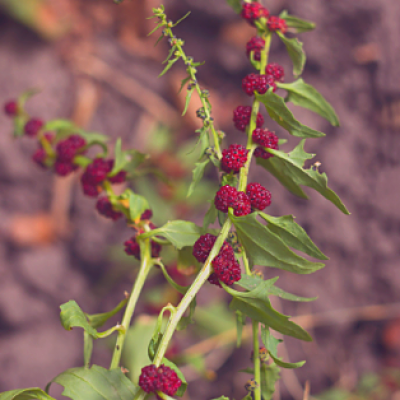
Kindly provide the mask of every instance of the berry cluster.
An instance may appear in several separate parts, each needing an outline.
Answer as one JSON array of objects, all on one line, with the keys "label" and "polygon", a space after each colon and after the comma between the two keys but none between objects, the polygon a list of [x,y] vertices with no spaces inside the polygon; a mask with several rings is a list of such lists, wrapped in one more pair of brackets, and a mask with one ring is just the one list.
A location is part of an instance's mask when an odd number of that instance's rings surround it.
[{"label": "berry cluster", "polygon": [[54,169],[57,174],[61,176],[65,176],[78,169],[78,165],[74,164],[73,160],[76,155],[85,153],[86,140],[78,135],[70,135],[67,139],[59,141],[56,146],[56,160],[54,165]]},{"label": "berry cluster", "polygon": [[242,87],[245,93],[249,96],[253,96],[255,91],[259,94],[265,94],[271,87],[274,93],[277,88],[274,77],[272,75],[256,74],[252,73],[245,77],[242,81]]},{"label": "berry cluster", "polygon": [[[241,280],[241,272],[239,263],[236,260],[232,246],[225,241],[217,256],[212,260],[212,264],[214,271],[209,278],[209,282],[216,285],[221,286],[219,281],[221,281],[227,285],[231,285],[235,282]],[[193,255],[199,262],[204,263],[207,259],[216,241],[217,237],[208,233],[208,234],[201,236],[194,245],[193,250]]]},{"label": "berry cluster", "polygon": [[232,172],[235,173],[239,173],[240,169],[244,166],[247,161],[248,150],[241,145],[237,144],[229,145],[229,148],[222,151],[221,168],[224,171],[228,173]]},{"label": "berry cluster", "polygon": [[[238,106],[235,111],[234,109],[233,117],[233,121],[237,129],[244,132],[246,128],[249,124],[251,119],[252,107],[250,106]],[[262,115],[259,113],[257,113],[256,125],[258,129],[259,128],[262,127],[264,123],[264,119]]]},{"label": "berry cluster", "polygon": [[147,393],[152,393],[161,392],[173,397],[178,390],[182,383],[175,371],[168,367],[163,364],[158,367],[158,368],[154,365],[150,365],[142,368],[140,377],[139,378],[139,385],[142,390]]},{"label": "berry cluster", "polygon": [[253,131],[252,135],[252,139],[254,143],[255,143],[261,146],[257,147],[253,155],[258,158],[268,159],[274,155],[265,150],[266,148],[275,150],[279,150],[278,138],[275,133],[271,132],[267,129],[258,128]]},{"label": "berry cluster", "polygon": [[264,7],[259,3],[244,3],[242,7],[241,16],[246,20],[252,25],[254,26],[256,21],[260,20],[262,18],[266,18],[266,25],[270,32],[274,32],[279,30],[284,34],[287,30],[287,25],[285,20],[277,16],[270,16],[270,12]]}]

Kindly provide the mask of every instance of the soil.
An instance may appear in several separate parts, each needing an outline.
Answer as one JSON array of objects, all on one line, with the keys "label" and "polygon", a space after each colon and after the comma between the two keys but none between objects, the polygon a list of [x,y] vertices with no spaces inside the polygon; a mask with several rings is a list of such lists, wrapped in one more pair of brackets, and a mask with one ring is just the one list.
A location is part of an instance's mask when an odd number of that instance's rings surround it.
[{"label": "soil", "polygon": [[[340,116],[341,127],[333,128],[318,116],[293,106],[296,117],[303,123],[326,133],[326,138],[307,142],[306,150],[316,154],[329,178],[329,186],[336,191],[351,212],[351,216],[344,215],[322,197],[310,191],[310,201],[299,200],[285,190],[273,179],[254,167],[251,178],[265,184],[273,194],[272,215],[293,214],[329,259],[325,269],[310,276],[296,276],[280,271],[280,287],[300,295],[318,297],[318,302],[295,305],[284,303],[275,305],[291,315],[315,314],[371,305],[384,305],[400,301],[399,251],[400,247],[400,177],[399,105],[400,95],[399,64],[400,53],[399,30],[400,4],[397,0],[329,1],[268,1],[272,13],[283,9],[318,23],[316,32],[302,35],[308,59],[303,77],[329,100]],[[83,196],[76,181],[72,183],[71,201],[68,213],[71,226],[70,236],[57,235],[46,223],[55,185],[51,175],[33,166],[30,157],[35,147],[28,139],[14,140],[11,135],[11,124],[4,114],[0,117],[0,391],[33,386],[44,387],[52,377],[69,367],[81,365],[81,331],[65,332],[58,321],[59,304],[74,298],[87,312],[99,312],[112,307],[131,286],[131,278],[114,276],[115,284],[103,285],[112,270],[108,246],[119,246],[129,235],[129,230],[100,218],[93,210],[93,201]],[[120,37],[128,14],[115,14],[118,24],[105,21],[108,14],[97,10],[91,1],[86,2],[99,12],[89,16],[71,0],[80,16],[94,23],[90,33],[75,32],[51,43],[5,14],[0,14],[0,104],[31,87],[39,87],[43,92],[29,103],[29,112],[45,119],[71,117],[77,103],[82,76],[71,59],[75,56],[72,44],[79,34],[89,36],[77,41],[79,51],[91,46],[88,52],[111,65],[115,74],[124,73],[158,94],[172,107],[177,107],[173,75],[156,80],[161,69],[159,61],[152,59]],[[203,86],[214,88],[211,99],[217,101],[215,117],[220,128],[226,132],[229,142],[243,139],[233,128],[230,118],[233,107],[250,101],[240,90],[241,77],[252,71],[242,49],[251,32],[223,1],[169,0],[166,6],[172,20],[192,9],[192,15],[176,29],[177,35],[185,38],[187,53],[207,63],[198,69]],[[330,321],[311,329],[316,342],[299,346],[297,341],[287,340],[291,360],[307,359],[307,364],[296,372],[300,382],[310,381],[313,394],[337,382],[351,388],[363,372],[380,370],[386,366],[400,366],[399,347],[387,345],[382,338],[387,321],[357,315],[352,319],[338,312]],[[94,84],[99,93],[98,106],[89,125],[91,129],[121,138],[129,145],[143,146],[143,108],[101,79]],[[246,377],[233,378],[235,371],[248,365],[248,349],[234,352],[218,372],[219,382],[194,381],[190,394],[193,399],[224,395],[240,399]],[[15,233],[16,218],[22,218],[22,225],[28,232],[33,225],[31,216],[39,217],[39,225],[45,232],[25,241]],[[273,60],[290,71],[291,65],[283,46],[275,40],[272,47]],[[194,137],[193,121],[186,119],[186,124],[176,129],[181,140]],[[108,350],[102,347],[95,357],[100,364],[107,366]],[[128,31],[127,37],[143,40],[143,34]],[[284,150],[292,148],[297,141],[289,137]],[[296,392],[296,385],[286,378],[288,389]],[[160,47],[157,54],[166,55],[167,47]],[[110,3],[97,0],[107,11]],[[283,138],[287,134],[271,124]],[[274,276],[277,271],[268,271],[265,275]],[[283,386],[283,396],[291,397]]]}]

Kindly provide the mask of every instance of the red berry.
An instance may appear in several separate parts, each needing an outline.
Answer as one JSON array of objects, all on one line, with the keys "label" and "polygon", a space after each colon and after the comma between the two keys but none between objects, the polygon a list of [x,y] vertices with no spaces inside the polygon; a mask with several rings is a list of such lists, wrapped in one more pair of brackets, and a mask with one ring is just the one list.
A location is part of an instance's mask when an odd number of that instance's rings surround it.
[{"label": "red berry", "polygon": [[[234,111],[233,116],[233,120],[236,128],[241,131],[245,131],[247,125],[248,126],[249,125],[251,117],[252,110],[252,106],[238,106]],[[258,127],[262,127],[264,120],[263,116],[259,113],[257,115],[256,126]]]},{"label": "red berry", "polygon": [[276,63],[270,63],[272,64],[268,64],[266,68],[266,73],[267,75],[271,75],[274,79],[276,81],[283,81],[284,77],[284,71],[283,67]]},{"label": "red berry", "polygon": [[257,20],[260,18],[268,18],[269,14],[269,11],[259,3],[244,3],[242,7],[241,16],[249,22],[250,24],[254,25],[255,20]]},{"label": "red berry", "polygon": [[265,47],[265,40],[260,37],[256,36],[252,37],[246,45],[246,52],[248,57],[250,58],[251,51],[255,52],[253,54],[254,60],[259,61],[261,60],[261,52]]},{"label": "red berry", "polygon": [[258,210],[262,211],[271,204],[271,193],[259,183],[249,183],[246,189],[246,193],[250,200],[252,207]]},{"label": "red berry", "polygon": [[98,195],[101,190],[99,189],[98,185],[93,185],[89,183],[86,183],[82,182],[82,188],[85,195],[91,197],[97,197]]},{"label": "red berry", "polygon": [[215,272],[211,274],[208,279],[209,283],[210,283],[217,286],[222,287],[220,284],[217,274]]},{"label": "red berry", "polygon": [[260,94],[265,94],[271,87],[273,88],[273,92],[275,92],[277,88],[274,78],[270,75],[259,75],[257,81],[255,88],[256,91]]},{"label": "red berry", "polygon": [[[148,220],[152,218],[153,214],[152,210],[150,209],[146,209],[148,210],[145,210],[142,214],[140,218],[142,220]],[[152,229],[154,229],[153,227]]]},{"label": "red berry", "polygon": [[229,146],[229,148],[222,151],[221,167],[223,171],[229,173],[233,171],[233,173],[238,173],[245,164],[247,159],[248,150],[244,147],[238,144],[234,144]]},{"label": "red berry", "polygon": [[10,101],[4,104],[4,111],[6,115],[12,117],[16,116],[16,115],[18,111],[18,106],[16,101]]},{"label": "red berry", "polygon": [[[137,260],[140,260],[140,245],[137,243],[135,235],[133,237],[125,242],[124,242],[126,254],[134,256]],[[158,258],[161,250],[162,248],[160,244],[153,241],[150,242],[151,246],[151,250],[152,254],[151,254],[153,258]]]},{"label": "red berry", "polygon": [[258,79],[258,75],[252,73],[243,78],[242,83],[242,87],[244,91],[248,96],[252,96],[253,95],[255,90],[256,90],[256,87]]},{"label": "red berry", "polygon": [[154,391],[159,390],[158,383],[158,376],[157,367],[154,365],[150,365],[142,368],[140,377],[139,378],[139,385],[142,390],[147,393],[156,392]]},{"label": "red berry", "polygon": [[44,124],[42,120],[36,118],[32,118],[26,123],[24,128],[25,134],[31,137],[32,137],[36,136]]},{"label": "red berry", "polygon": [[234,215],[240,217],[238,216],[243,216],[247,215],[251,213],[251,206],[250,199],[245,192],[238,192],[235,202],[233,206],[234,211]]},{"label": "red berry", "polygon": [[259,157],[265,159],[267,159],[274,156],[263,149],[268,148],[276,150],[279,150],[278,137],[272,132],[266,129],[257,128],[253,132],[252,136],[253,142],[262,146],[257,148],[254,153],[254,156],[258,158]]},{"label": "red berry", "polygon": [[217,237],[211,234],[207,233],[199,238],[195,243],[193,249],[193,255],[199,262],[204,263],[207,259],[210,252],[217,238]]},{"label": "red berry", "polygon": [[33,153],[32,160],[35,162],[41,167],[44,168],[46,168],[45,161],[47,157],[47,154],[43,148],[39,148],[39,150],[38,148],[34,154]]},{"label": "red berry", "polygon": [[73,158],[75,157],[78,151],[86,145],[86,140],[78,135],[72,135],[68,137],[68,138],[57,143],[56,149],[57,157],[57,161],[64,162],[68,162],[72,163]]},{"label": "red berry", "polygon": [[108,177],[108,179],[111,183],[115,184],[120,183],[122,183],[126,181],[126,175],[127,175],[126,171],[121,171],[116,174],[116,175],[112,177]]},{"label": "red berry", "polygon": [[[241,279],[241,271],[240,266],[236,260],[232,249],[231,253],[224,252],[220,252],[218,256],[213,259],[212,264],[217,279],[229,286]],[[217,281],[214,277],[210,283],[216,284]]]},{"label": "red berry", "polygon": [[109,161],[101,158],[97,158],[89,165],[88,165],[84,173],[81,178],[81,183],[96,186],[102,183],[107,178],[107,174],[111,171],[112,167]]},{"label": "red berry", "polygon": [[62,162],[57,160],[54,165],[54,170],[57,175],[62,176],[66,176],[73,172],[73,171],[77,170],[78,166],[75,165],[70,162]]},{"label": "red berry", "polygon": [[274,31],[280,30],[283,34],[286,33],[287,29],[287,25],[285,20],[277,16],[270,16],[267,22],[268,29],[272,32],[276,32]]},{"label": "red berry", "polygon": [[99,198],[96,204],[96,208],[100,214],[107,218],[112,219],[113,221],[117,220],[123,216],[123,215],[120,211],[115,211],[112,204],[107,197],[102,197],[100,198]]},{"label": "red berry", "polygon": [[158,374],[158,385],[157,383],[158,390],[170,396],[174,396],[178,390],[182,383],[177,374],[174,370],[162,364],[158,368],[157,372]]},{"label": "red berry", "polygon": [[237,196],[238,193],[236,188],[228,185],[224,185],[226,186],[221,187],[216,194],[214,201],[215,206],[217,210],[227,213],[229,208],[234,206]]}]

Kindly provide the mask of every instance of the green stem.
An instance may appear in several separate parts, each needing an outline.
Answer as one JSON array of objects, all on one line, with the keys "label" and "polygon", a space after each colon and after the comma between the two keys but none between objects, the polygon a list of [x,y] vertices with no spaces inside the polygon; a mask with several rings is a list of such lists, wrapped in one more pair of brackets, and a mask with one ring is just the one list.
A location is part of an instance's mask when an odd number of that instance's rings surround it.
[{"label": "green stem", "polygon": [[[181,318],[198,292],[210,275],[212,271],[212,267],[211,262],[218,253],[227,237],[232,224],[229,218],[223,226],[217,239],[205,263],[191,286],[188,290],[178,306],[177,306],[175,314],[169,320],[153,362],[157,367],[161,364],[165,353],[168,347],[170,341],[174,333]],[[135,400],[143,400],[146,394],[143,390],[139,390],[134,399]]]},{"label": "green stem", "polygon": [[136,304],[148,274],[153,264],[151,257],[150,240],[146,238],[141,244],[141,263],[139,272],[137,276],[129,299],[124,314],[121,325],[125,329],[120,331],[119,331],[111,362],[110,369],[114,369],[119,367],[123,347],[128,329],[129,328]]},{"label": "green stem", "polygon": [[259,325],[258,321],[252,321],[253,339],[253,349],[254,371],[254,378],[256,382],[258,385],[255,390],[254,393],[254,400],[261,400],[261,374],[260,369],[261,367],[259,353],[259,339],[258,335]]}]

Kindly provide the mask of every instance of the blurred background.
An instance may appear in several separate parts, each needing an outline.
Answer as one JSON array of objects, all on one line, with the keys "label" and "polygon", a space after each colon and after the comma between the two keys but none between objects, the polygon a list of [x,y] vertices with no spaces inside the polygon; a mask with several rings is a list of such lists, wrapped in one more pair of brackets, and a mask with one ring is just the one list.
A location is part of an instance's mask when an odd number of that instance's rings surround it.
[{"label": "blurred background", "polygon": [[[264,270],[265,277],[280,275],[279,286],[298,295],[318,296],[317,302],[293,304],[274,300],[275,307],[292,316],[315,337],[313,344],[287,339],[281,354],[291,361],[308,360],[303,369],[284,371],[275,398],[302,400],[304,383],[309,380],[312,395],[324,399],[400,399],[400,206],[400,140],[400,81],[398,77],[400,61],[400,4],[397,0],[321,1],[269,0],[264,3],[275,14],[283,10],[317,23],[316,31],[301,35],[308,58],[303,79],[317,88],[333,105],[341,120],[341,128],[334,128],[313,113],[293,107],[294,114],[303,123],[328,134],[323,140],[307,140],[306,151],[316,153],[331,186],[340,196],[353,215],[345,216],[318,194],[310,191],[310,201],[297,199],[255,166],[250,179],[260,181],[272,192],[273,202],[269,212],[273,215],[293,214],[329,259],[326,268],[312,275],[296,276],[282,271]],[[185,70],[179,62],[165,77],[157,79],[168,51],[167,42],[153,48],[157,36],[146,37],[154,22],[146,19],[159,0],[133,0],[117,6],[108,0],[0,0],[0,105],[32,87],[42,89],[28,104],[28,112],[43,119],[70,118],[77,124],[122,140],[124,146],[152,154],[153,166],[162,170],[173,181],[169,185],[154,179],[137,178],[133,188],[148,197],[154,212],[154,223],[160,224],[173,217],[202,222],[210,192],[216,188],[215,172],[211,170],[190,200],[185,200],[194,158],[187,154],[196,141],[199,122],[194,113],[200,106],[194,95],[187,115],[181,119],[185,93],[177,94]],[[122,245],[132,234],[122,221],[113,223],[96,214],[93,200],[82,195],[76,178],[58,178],[37,168],[30,159],[37,146],[27,138],[13,140],[11,120],[0,114],[0,391],[45,384],[64,369],[82,365],[82,331],[64,332],[59,322],[59,304],[74,298],[87,313],[111,310],[131,288],[136,262],[124,255]],[[232,111],[239,105],[249,105],[249,98],[241,91],[241,79],[252,70],[245,53],[245,45],[255,30],[241,20],[224,1],[168,0],[164,3],[170,19],[176,20],[191,9],[192,15],[175,29],[177,36],[184,38],[186,52],[197,61],[207,61],[198,74],[201,85],[210,91],[216,125],[226,133],[226,143],[245,143],[245,137],[233,128]],[[190,383],[187,399],[210,399],[223,394],[236,399],[246,395],[243,386],[249,377],[237,371],[250,366],[250,342],[238,351],[235,347],[235,322],[228,310],[229,296],[208,284],[200,291],[195,327],[178,334],[168,356],[177,359]],[[177,295],[156,272],[146,287],[123,361],[134,378],[146,354],[133,337],[150,335],[160,304],[180,301]],[[291,63],[281,42],[273,40],[271,60],[285,66],[287,82],[291,81]],[[173,255],[164,253],[171,271],[181,283],[190,282],[189,271],[173,262]],[[110,360],[110,342],[98,343],[93,360],[106,367]],[[289,141],[282,149],[289,152],[297,142],[273,124],[267,125]]]}]

